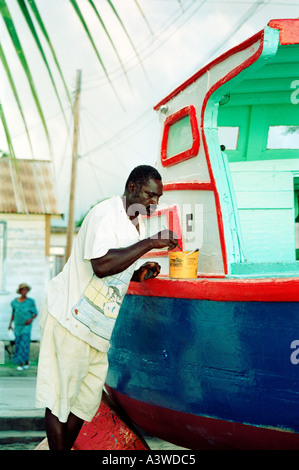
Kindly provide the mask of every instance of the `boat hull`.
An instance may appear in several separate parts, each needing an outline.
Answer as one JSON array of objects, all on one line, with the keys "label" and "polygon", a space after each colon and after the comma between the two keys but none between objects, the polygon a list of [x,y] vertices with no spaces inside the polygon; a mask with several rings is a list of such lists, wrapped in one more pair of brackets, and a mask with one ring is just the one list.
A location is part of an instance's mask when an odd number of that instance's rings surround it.
[{"label": "boat hull", "polygon": [[138,295],[127,295],[114,330],[109,353],[109,367],[107,385],[110,394],[124,409],[132,420],[146,431],[158,437],[188,448],[228,448],[299,449],[299,407],[298,400],[299,380],[296,350],[293,346],[297,340],[299,328],[298,302],[244,301],[224,301],[166,297],[160,296]]},{"label": "boat hull", "polygon": [[149,434],[172,443],[179,446],[194,450],[299,450],[299,438],[298,434],[290,431],[268,427],[255,426],[185,413],[180,412],[166,408],[160,407],[136,400],[124,395],[109,387],[107,387],[109,394],[126,412],[134,422],[138,426]]}]

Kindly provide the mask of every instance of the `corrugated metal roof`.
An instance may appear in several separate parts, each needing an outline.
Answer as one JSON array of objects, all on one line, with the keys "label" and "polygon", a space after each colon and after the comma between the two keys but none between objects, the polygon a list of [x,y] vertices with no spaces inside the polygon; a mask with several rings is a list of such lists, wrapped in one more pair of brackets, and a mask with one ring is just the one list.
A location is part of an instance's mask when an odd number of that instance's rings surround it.
[{"label": "corrugated metal roof", "polygon": [[17,164],[9,157],[2,157],[0,160],[0,213],[21,213],[40,214],[61,215],[61,211],[59,208],[55,193],[54,173],[51,161],[37,160],[17,159]]}]

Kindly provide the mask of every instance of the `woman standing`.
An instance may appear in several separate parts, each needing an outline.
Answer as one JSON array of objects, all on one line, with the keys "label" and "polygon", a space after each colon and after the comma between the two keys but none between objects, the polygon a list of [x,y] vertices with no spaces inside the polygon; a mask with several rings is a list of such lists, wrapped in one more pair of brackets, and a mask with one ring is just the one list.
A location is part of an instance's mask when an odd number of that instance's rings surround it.
[{"label": "woman standing", "polygon": [[11,302],[12,310],[12,315],[8,329],[12,329],[12,322],[14,322],[15,344],[15,350],[13,363],[18,365],[17,370],[29,369],[29,360],[30,346],[32,322],[37,315],[37,311],[35,303],[33,299],[27,297],[28,292],[31,290],[31,287],[25,283],[23,283],[18,286],[17,292],[21,297],[16,298]]}]

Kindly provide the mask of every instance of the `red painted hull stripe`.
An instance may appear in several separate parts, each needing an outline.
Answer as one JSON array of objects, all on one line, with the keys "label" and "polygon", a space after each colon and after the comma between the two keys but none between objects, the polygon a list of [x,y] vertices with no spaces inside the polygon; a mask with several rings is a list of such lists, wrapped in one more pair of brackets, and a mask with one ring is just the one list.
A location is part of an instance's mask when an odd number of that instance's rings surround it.
[{"label": "red painted hull stripe", "polygon": [[265,301],[280,302],[299,302],[299,278],[280,278],[250,279],[214,279],[202,278],[181,280],[160,277],[156,279],[149,279],[143,283],[131,282],[129,287],[128,294],[134,295],[160,297],[181,298],[189,299],[223,301],[257,301],[261,302]]},{"label": "red painted hull stripe", "polygon": [[270,450],[299,450],[299,438],[297,434],[289,430],[262,427],[207,417],[193,415],[142,402],[122,394],[106,385],[109,394],[125,411],[133,422],[150,434],[175,444],[195,450],[216,449]]}]

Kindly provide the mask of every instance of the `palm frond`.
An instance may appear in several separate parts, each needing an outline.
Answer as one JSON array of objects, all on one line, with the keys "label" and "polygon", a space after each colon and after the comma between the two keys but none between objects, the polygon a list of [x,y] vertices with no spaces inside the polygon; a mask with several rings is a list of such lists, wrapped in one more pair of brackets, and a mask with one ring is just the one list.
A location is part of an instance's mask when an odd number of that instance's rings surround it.
[{"label": "palm frond", "polygon": [[[57,86],[57,80],[53,72],[57,70],[65,91],[69,103],[73,111],[73,102],[57,57],[44,22],[40,14],[36,0],[16,0],[31,35],[44,63],[68,129],[69,127],[66,120],[61,98],[62,94]],[[34,81],[35,79],[34,70],[30,67],[20,40],[21,36],[15,24],[8,7],[9,0],[0,0],[0,12],[13,45],[27,80],[40,118],[46,135],[51,155],[52,153],[51,143],[46,121],[41,104]],[[89,27],[83,14],[79,0],[69,0],[86,34],[95,53],[106,78],[123,110],[124,108],[119,94],[110,76],[109,70],[104,62],[101,48],[96,45],[92,31]],[[10,68],[10,58],[4,55],[4,46],[0,44],[0,61],[3,66],[24,124],[30,147],[33,154],[28,126],[25,118],[25,114],[18,91],[18,83]],[[87,0],[102,28],[116,56],[125,77],[130,87],[126,65],[122,59],[117,46],[99,7],[94,0]],[[141,59],[130,35],[112,0],[105,0],[127,38],[148,81],[149,81]],[[14,156],[11,137],[2,106],[0,112],[0,120],[3,125],[10,153]],[[152,35],[153,33],[146,16],[140,6],[138,0],[133,1]]]},{"label": "palm frond", "polygon": [[107,1],[115,15],[121,26],[131,45],[134,51],[140,65],[148,81],[149,81],[149,79],[139,55],[137,50],[125,26],[118,13],[113,4],[111,0],[107,0]]},{"label": "palm frond", "polygon": [[104,22],[100,14],[93,1],[94,0],[88,0],[102,26],[109,41],[118,59],[124,74],[127,80],[130,87],[131,87],[131,85],[128,79],[127,72],[122,61],[117,49],[113,41],[109,32],[106,27]]},{"label": "palm frond", "polygon": [[77,0],[70,0],[70,2],[74,8],[78,16],[89,39],[98,59],[104,72],[106,77],[116,96],[119,101],[120,104],[123,108],[123,106],[118,95],[114,86],[110,78],[106,68],[101,57],[91,34],[83,16],[79,7],[76,1]]},{"label": "palm frond", "polygon": [[151,34],[154,36],[154,32],[153,32],[151,27],[146,17],[146,16],[140,6],[137,0],[134,0],[135,3],[146,24]]},{"label": "palm frond", "polygon": [[15,154],[13,145],[9,130],[5,116],[3,108],[1,102],[0,103],[0,118],[2,123],[6,138],[9,152],[9,154],[15,162],[17,160]]},{"label": "palm frond", "polygon": [[68,124],[65,115],[63,107],[57,89],[55,82],[46,57],[40,41],[38,36],[34,25],[31,18],[24,0],[17,0],[19,6],[24,16],[24,17],[34,39],[38,49],[42,57],[44,63],[46,67],[55,93],[64,119],[67,127],[68,129]]},{"label": "palm frond", "polygon": [[[2,123],[6,137],[7,142],[9,151],[9,165],[13,164],[13,168],[11,168],[12,172],[11,175],[14,181],[15,190],[19,195],[23,204],[23,209],[28,215],[28,211],[25,199],[24,192],[22,184],[20,175],[20,171],[18,161],[15,154],[13,145],[4,112],[1,102],[0,103],[0,119]],[[13,170],[14,167],[15,173]]]},{"label": "palm frond", "polygon": [[[8,63],[3,49],[1,43],[0,44],[0,59],[2,63],[12,90],[21,116],[24,124],[25,129],[28,139],[32,155],[33,155],[33,150],[29,132],[24,113],[21,104],[17,91]],[[4,124],[4,122],[2,119],[2,123]]]},{"label": "palm frond", "polygon": [[51,154],[52,154],[51,144],[47,127],[46,122],[39,99],[37,93],[35,85],[22,46],[16,30],[11,16],[5,0],[0,0],[0,12],[2,16],[9,34],[22,66],[28,81],[34,101],[44,129],[47,139]]},{"label": "palm frond", "polygon": [[65,80],[60,66],[54,49],[50,40],[50,38],[46,29],[43,21],[37,8],[34,0],[27,0],[35,17],[38,24],[47,42],[52,54],[52,56],[59,73],[65,89],[68,100],[70,105],[73,106],[73,103]]}]

